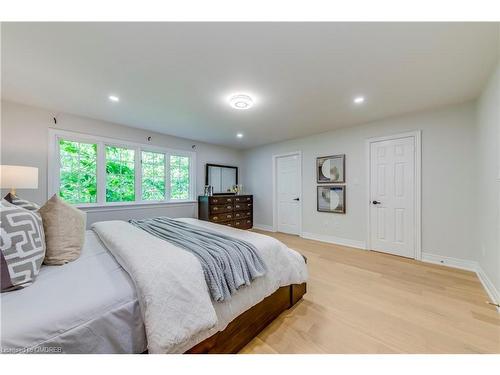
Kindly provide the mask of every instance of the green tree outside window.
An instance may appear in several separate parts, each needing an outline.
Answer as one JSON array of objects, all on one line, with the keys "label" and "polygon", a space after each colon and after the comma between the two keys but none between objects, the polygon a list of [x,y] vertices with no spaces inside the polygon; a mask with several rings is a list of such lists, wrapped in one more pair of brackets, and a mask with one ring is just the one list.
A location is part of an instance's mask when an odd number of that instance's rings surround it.
[{"label": "green tree outside window", "polygon": [[172,155],[170,157],[170,179],[171,199],[176,200],[189,199],[189,188],[190,184],[189,175],[190,175],[189,170],[190,167],[189,162],[189,157]]},{"label": "green tree outside window", "polygon": [[141,156],[142,166],[142,199],[148,201],[160,201],[165,199],[165,154],[161,153],[143,151]]},{"label": "green tree outside window", "polygon": [[59,187],[59,196],[69,203],[76,204],[95,203],[97,199],[97,145],[89,143],[77,142],[60,139],[59,142],[60,172],[59,178],[60,182]]},{"label": "green tree outside window", "polygon": [[167,152],[158,152],[142,151],[136,156],[136,149],[109,145],[103,145],[105,174],[102,187],[97,183],[98,153],[98,143],[90,143],[59,139],[59,196],[70,204],[85,204],[98,203],[98,189],[105,191],[105,202],[136,202],[135,181],[135,158],[140,156],[141,166],[141,196],[136,200],[149,201],[185,200],[190,198],[190,156],[171,155]]},{"label": "green tree outside window", "polygon": [[107,146],[105,147],[106,161],[106,202],[130,202],[135,201],[135,150],[114,146]]}]

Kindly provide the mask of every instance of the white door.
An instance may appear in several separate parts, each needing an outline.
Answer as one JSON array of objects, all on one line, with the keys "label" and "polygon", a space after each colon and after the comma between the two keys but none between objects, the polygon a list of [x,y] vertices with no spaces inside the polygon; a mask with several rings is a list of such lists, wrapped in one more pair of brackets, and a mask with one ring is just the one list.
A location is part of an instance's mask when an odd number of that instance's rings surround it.
[{"label": "white door", "polygon": [[301,181],[300,174],[301,162],[299,154],[276,157],[276,188],[277,210],[277,231],[292,234],[299,234],[300,230],[299,226],[301,210],[300,193],[300,187]]},{"label": "white door", "polygon": [[415,184],[415,137],[411,136],[397,139],[384,140],[370,143],[370,221],[370,237],[371,249],[411,258],[415,257],[416,230],[415,223],[415,201],[416,197]]}]

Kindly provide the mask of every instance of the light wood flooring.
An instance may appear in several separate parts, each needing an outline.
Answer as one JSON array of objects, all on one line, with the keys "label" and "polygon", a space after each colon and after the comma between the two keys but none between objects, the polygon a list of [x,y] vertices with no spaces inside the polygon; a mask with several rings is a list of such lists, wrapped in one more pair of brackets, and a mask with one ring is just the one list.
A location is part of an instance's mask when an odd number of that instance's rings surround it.
[{"label": "light wood flooring", "polygon": [[309,278],[307,293],[302,301],[282,314],[243,349],[240,353],[500,353],[500,315],[494,307],[484,303],[488,298],[480,282],[474,273],[370,251],[359,250],[305,239],[285,234],[256,231],[275,237],[308,257]]}]

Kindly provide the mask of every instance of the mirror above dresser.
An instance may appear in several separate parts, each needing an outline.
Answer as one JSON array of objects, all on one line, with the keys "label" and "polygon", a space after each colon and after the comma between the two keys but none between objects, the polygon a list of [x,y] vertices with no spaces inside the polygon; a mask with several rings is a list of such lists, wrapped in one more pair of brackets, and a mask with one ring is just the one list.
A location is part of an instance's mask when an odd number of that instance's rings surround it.
[{"label": "mirror above dresser", "polygon": [[205,185],[212,186],[214,195],[225,194],[231,194],[230,192],[234,185],[238,185],[238,167],[232,166],[213,164],[206,164]]}]

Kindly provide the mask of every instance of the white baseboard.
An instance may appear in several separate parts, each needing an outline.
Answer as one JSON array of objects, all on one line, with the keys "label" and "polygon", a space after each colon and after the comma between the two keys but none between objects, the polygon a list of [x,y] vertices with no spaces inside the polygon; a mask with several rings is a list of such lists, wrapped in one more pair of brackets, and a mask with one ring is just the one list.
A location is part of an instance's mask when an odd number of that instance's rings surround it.
[{"label": "white baseboard", "polygon": [[[478,278],[483,286],[491,301],[492,302],[498,304],[500,303],[500,294],[479,264],[475,261],[461,259],[443,256],[422,252],[422,261],[425,262],[437,264],[470,271],[475,272]],[[497,307],[497,311],[500,312],[500,308]]]},{"label": "white baseboard", "polygon": [[[493,303],[500,304],[500,293],[496,288],[494,284],[493,284],[479,264],[477,264],[476,273],[478,277],[486,291],[490,299]],[[497,307],[497,310],[500,314],[500,307]]]},{"label": "white baseboard", "polygon": [[254,223],[253,226],[254,229],[257,229],[265,231],[274,232],[274,231],[272,226],[260,224]]},{"label": "white baseboard", "polygon": [[477,262],[473,261],[456,258],[437,255],[425,252],[422,252],[422,261],[425,262],[437,264],[470,271],[475,272],[477,268]]},{"label": "white baseboard", "polygon": [[362,241],[348,239],[327,235],[313,233],[307,232],[302,232],[301,237],[308,239],[335,244],[345,246],[366,250],[366,243]]}]

